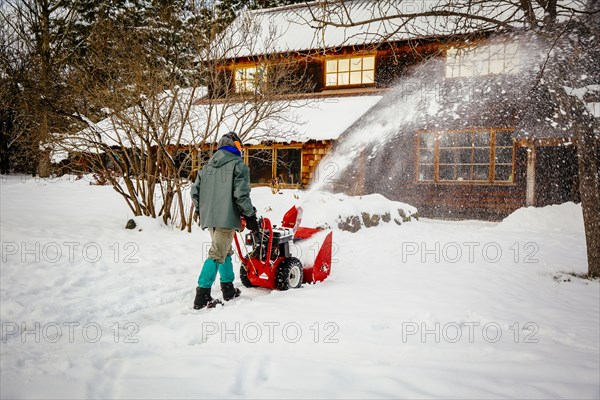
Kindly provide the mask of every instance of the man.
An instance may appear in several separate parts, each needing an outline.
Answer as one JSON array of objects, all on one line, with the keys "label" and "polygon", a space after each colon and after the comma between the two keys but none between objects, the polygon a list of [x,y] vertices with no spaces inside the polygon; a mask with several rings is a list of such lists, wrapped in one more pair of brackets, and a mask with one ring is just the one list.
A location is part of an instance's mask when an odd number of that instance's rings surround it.
[{"label": "man", "polygon": [[244,163],[241,156],[242,144],[240,139],[235,132],[229,132],[218,141],[218,149],[205,166],[197,175],[196,180],[191,189],[191,196],[199,216],[202,229],[208,229],[211,236],[211,245],[208,256],[203,265],[198,281],[194,303],[194,309],[211,308],[223,302],[211,297],[211,288],[219,271],[221,288],[224,300],[228,301],[240,295],[241,291],[233,286],[234,275],[231,257],[233,252],[231,247],[234,234],[241,229],[241,217],[245,217],[247,229],[258,230],[258,222],[256,216],[256,210],[253,206],[250,197],[249,169]]}]

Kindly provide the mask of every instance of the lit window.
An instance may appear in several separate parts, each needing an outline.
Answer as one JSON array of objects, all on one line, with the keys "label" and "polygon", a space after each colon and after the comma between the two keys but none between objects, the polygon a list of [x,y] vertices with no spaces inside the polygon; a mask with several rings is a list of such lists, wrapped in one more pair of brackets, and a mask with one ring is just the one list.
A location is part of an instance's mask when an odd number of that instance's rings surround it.
[{"label": "lit window", "polygon": [[494,74],[509,73],[519,73],[519,67],[518,46],[514,43],[498,44],[486,45],[468,48],[451,48],[447,50],[446,59],[446,78],[459,77],[465,77],[482,76]]},{"label": "lit window", "polygon": [[503,130],[487,129],[475,130],[443,132],[423,132],[419,133],[418,160],[418,170],[417,179],[421,181],[442,182],[513,182],[513,155],[514,147],[511,132]]},{"label": "lit window", "polygon": [[250,92],[254,92],[261,87],[259,86],[266,81],[266,66],[253,65],[251,66],[234,68],[234,80],[235,90],[237,93]]},{"label": "lit window", "polygon": [[326,86],[336,86],[359,85],[373,84],[375,80],[375,55],[371,56],[333,59],[326,60]]}]

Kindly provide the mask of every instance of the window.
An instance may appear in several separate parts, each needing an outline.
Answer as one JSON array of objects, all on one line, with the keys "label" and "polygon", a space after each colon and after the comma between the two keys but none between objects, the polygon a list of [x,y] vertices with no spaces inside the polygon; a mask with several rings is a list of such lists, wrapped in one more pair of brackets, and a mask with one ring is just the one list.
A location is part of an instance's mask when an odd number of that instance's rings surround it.
[{"label": "window", "polygon": [[248,164],[250,171],[250,183],[269,184],[272,178],[272,173],[273,153],[272,148],[261,148],[257,149],[248,149]]},{"label": "window", "polygon": [[192,152],[185,150],[178,150],[173,158],[174,166],[178,171],[180,178],[188,178],[192,179],[192,176],[195,180],[195,175],[192,175],[193,165]]},{"label": "window", "polygon": [[277,149],[277,158],[276,175],[280,184],[286,184],[295,185],[301,183],[300,176],[301,153],[301,149],[297,148],[285,148],[281,149]]},{"label": "window", "polygon": [[213,154],[213,151],[208,148],[204,148],[199,150],[196,156],[196,160],[197,164],[196,168],[198,169],[202,169],[208,162]]},{"label": "window", "polygon": [[592,116],[597,117],[595,118],[600,118],[600,102],[588,102],[587,104],[586,102],[586,107]]},{"label": "window", "polygon": [[266,82],[266,67],[263,65],[251,65],[253,66],[239,67],[234,68],[234,83],[236,93],[255,92],[260,86],[260,84]]},{"label": "window", "polygon": [[495,136],[496,140],[495,145],[494,168],[494,181],[504,181],[513,182],[513,144],[512,137],[509,132],[503,131],[505,132],[496,132]]},{"label": "window", "polygon": [[346,58],[330,59],[326,61],[326,86],[336,86],[359,85],[373,84],[375,75],[375,55],[370,56]]},{"label": "window", "polygon": [[277,178],[280,185],[291,186],[296,186],[301,184],[301,148],[287,147],[280,147],[274,146],[255,148],[251,148],[247,150],[247,161],[250,171],[250,182],[253,184],[271,184],[272,179]]},{"label": "window", "polygon": [[417,180],[424,182],[513,182],[513,156],[514,148],[511,132],[506,130],[488,129],[474,129],[474,130],[440,132],[419,132],[418,157],[418,167]]},{"label": "window", "polygon": [[492,44],[466,48],[451,48],[447,50],[446,61],[446,78],[461,77],[470,77],[504,73],[519,73],[518,45],[514,43],[507,43],[505,44]]}]

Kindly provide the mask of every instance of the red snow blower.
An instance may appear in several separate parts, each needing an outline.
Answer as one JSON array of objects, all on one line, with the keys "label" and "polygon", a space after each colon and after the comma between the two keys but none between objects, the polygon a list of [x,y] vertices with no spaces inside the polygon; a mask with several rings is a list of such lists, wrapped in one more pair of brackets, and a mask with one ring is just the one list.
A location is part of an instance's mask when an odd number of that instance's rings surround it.
[{"label": "red snow blower", "polygon": [[[331,269],[332,247],[332,231],[327,234],[321,246],[313,263],[309,265],[303,265],[298,258],[291,256],[290,245],[310,238],[323,230],[316,228],[300,227],[302,209],[294,206],[285,214],[280,228],[273,226],[268,218],[263,218],[259,220],[260,229],[246,234],[244,245],[247,254],[244,256],[236,233],[235,239],[236,249],[241,261],[240,276],[242,284],[247,287],[262,287],[281,290],[300,287],[304,283],[312,283],[322,281],[328,277]],[[247,246],[252,246],[249,252]]]}]

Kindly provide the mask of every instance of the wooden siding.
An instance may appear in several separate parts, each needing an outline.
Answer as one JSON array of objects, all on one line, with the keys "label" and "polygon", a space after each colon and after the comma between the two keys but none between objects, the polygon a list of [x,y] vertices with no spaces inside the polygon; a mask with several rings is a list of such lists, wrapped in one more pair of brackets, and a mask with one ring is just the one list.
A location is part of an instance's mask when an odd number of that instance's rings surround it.
[{"label": "wooden siding", "polygon": [[304,144],[302,148],[302,167],[301,174],[303,187],[308,187],[315,179],[315,171],[320,162],[330,150],[334,142],[330,140],[324,140],[322,141],[311,141]]},{"label": "wooden siding", "polygon": [[[286,62],[295,64],[296,75],[298,80],[302,80],[307,83],[304,87],[305,93],[333,92],[351,88],[363,89],[368,90],[372,88],[389,88],[392,83],[406,72],[408,68],[421,62],[426,58],[443,53],[444,44],[438,41],[428,40],[400,43],[387,43],[377,48],[362,46],[345,47],[338,49],[330,49],[323,53],[307,52],[288,54],[285,58]],[[325,60],[332,58],[365,55],[374,54],[376,58],[375,63],[375,83],[362,85],[345,85],[337,87],[325,87]],[[229,81],[230,90],[233,90],[232,73],[234,66],[255,64],[261,61],[261,57],[245,57],[227,61],[218,68],[226,75],[222,78]],[[274,57],[275,62],[280,59]]]},{"label": "wooden siding", "polygon": [[505,183],[450,182],[446,183],[419,182],[416,175],[417,153],[413,134],[398,138],[388,145],[388,150],[369,158],[368,151],[364,152],[355,163],[354,169],[348,172],[343,184],[335,189],[355,194],[380,193],[390,199],[405,202],[417,207],[421,216],[436,218],[453,219],[472,218],[494,220],[501,219],[515,210],[525,205],[526,183],[527,149],[516,145],[514,172],[514,181]]},{"label": "wooden siding", "polygon": [[[414,205],[422,216],[450,219],[459,218],[498,219],[503,218],[515,210],[525,205],[527,151],[523,148],[517,148],[515,153],[514,182],[505,184],[446,183],[435,183],[417,182],[415,174],[406,173],[404,182],[399,181],[393,191],[395,199]],[[416,151],[413,155],[416,164]]]}]

